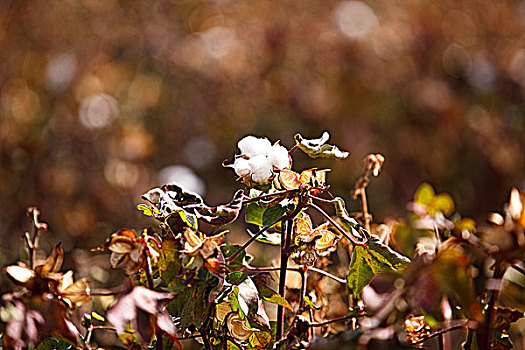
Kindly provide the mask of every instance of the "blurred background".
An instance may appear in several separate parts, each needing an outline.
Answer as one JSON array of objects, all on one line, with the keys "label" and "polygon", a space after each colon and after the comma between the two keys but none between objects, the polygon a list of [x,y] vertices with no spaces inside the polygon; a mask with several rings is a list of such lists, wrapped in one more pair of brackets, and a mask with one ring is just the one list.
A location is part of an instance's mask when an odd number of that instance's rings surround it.
[{"label": "blurred background", "polygon": [[328,177],[333,192],[347,199],[352,210],[358,208],[348,195],[361,171],[361,161],[369,152],[382,153],[386,159],[382,174],[369,186],[369,203],[376,220],[405,215],[406,205],[421,182],[428,181],[438,190],[451,193],[461,213],[484,223],[488,211],[501,210],[512,186],[525,186],[525,1],[443,0],[316,1],[164,0],[1,0],[0,9],[0,266],[12,263],[23,253],[21,236],[30,227],[25,208],[36,204],[51,228],[42,245],[47,250],[60,239],[77,262],[85,258],[87,249],[100,245],[108,235],[122,227],[139,229],[156,224],[136,211],[141,193],[174,179],[201,193],[209,205],[228,202],[240,186],[232,170],[221,166],[221,162],[237,153],[236,141],[248,134],[263,136],[292,148],[297,131],[306,137],[319,137],[324,130],[331,132],[331,142],[352,153],[346,161],[309,160],[298,151],[293,169],[300,170],[313,166],[333,168]]}]

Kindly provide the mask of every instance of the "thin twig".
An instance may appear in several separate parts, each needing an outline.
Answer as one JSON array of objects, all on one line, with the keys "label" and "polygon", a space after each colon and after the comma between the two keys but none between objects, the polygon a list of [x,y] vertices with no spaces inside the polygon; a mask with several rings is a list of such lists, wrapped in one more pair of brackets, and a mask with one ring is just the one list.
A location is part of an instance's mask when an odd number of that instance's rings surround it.
[{"label": "thin twig", "polygon": [[352,197],[355,201],[359,195],[361,204],[364,222],[365,224],[365,229],[370,232],[371,216],[369,213],[368,209],[366,193],[366,188],[370,182],[371,176],[378,176],[381,170],[384,161],[384,157],[380,154],[369,154],[363,161],[363,168],[362,173],[351,192]]},{"label": "thin twig", "polygon": [[299,144],[297,144],[291,148],[288,152],[289,155],[293,154],[299,147]]},{"label": "thin twig", "polygon": [[248,240],[245,244],[229,257],[225,258],[226,263],[227,262],[231,262],[262,234],[263,233],[276,224],[283,220],[283,218],[280,218],[279,220],[273,223],[267,225],[263,227]]},{"label": "thin twig", "polygon": [[340,283],[345,284],[348,282],[344,279],[338,277],[324,270],[313,267],[309,267],[308,270],[314,272],[321,274],[334,280]]},{"label": "thin twig", "polygon": [[371,221],[371,215],[369,214],[367,200],[366,192],[365,188],[364,188],[359,191],[359,195],[361,203],[362,210],[365,228],[369,233],[371,231],[370,227]]},{"label": "thin twig", "polygon": [[309,327],[319,327],[327,325],[332,323],[344,321],[350,319],[357,317],[356,315],[346,315],[348,316],[343,316],[329,320],[317,323],[311,323],[310,322]]},{"label": "thin twig", "polygon": [[312,195],[309,195],[309,197],[315,200],[325,203],[332,203],[336,202],[336,198],[328,199],[323,198]]},{"label": "thin twig", "polygon": [[293,193],[299,194],[300,190],[296,189],[291,189],[289,190],[285,190],[278,192],[271,193],[255,197],[244,197],[243,199],[243,203],[250,203],[269,198],[277,197],[285,195],[289,195]]},{"label": "thin twig", "polygon": [[31,235],[27,232],[25,234],[26,243],[28,247],[29,251],[31,266],[34,269],[36,266],[36,258],[39,242],[40,235],[43,231],[47,230],[47,224],[43,222],[40,222],[39,218],[40,212],[37,207],[29,207],[26,214],[32,218],[33,227],[33,231]]},{"label": "thin twig", "polygon": [[[346,285],[346,280],[338,277],[324,270],[313,267],[308,267],[308,270],[314,272],[321,274],[338,282]],[[265,272],[278,271],[282,267],[253,267],[245,264],[244,267],[246,270],[254,272]],[[300,265],[293,267],[287,267],[287,271],[292,271],[299,272],[303,271],[303,267]]]},{"label": "thin twig", "polygon": [[468,321],[458,325],[452,326],[448,328],[437,331],[429,336],[415,342],[410,343],[410,345],[415,345],[420,344],[430,339],[452,331],[467,327],[468,325]]},{"label": "thin twig", "polygon": [[315,209],[321,213],[327,220],[353,244],[357,246],[361,246],[365,244],[367,242],[365,241],[358,241],[356,240],[344,229],[334,220],[321,208],[315,204],[310,202],[309,206]]}]

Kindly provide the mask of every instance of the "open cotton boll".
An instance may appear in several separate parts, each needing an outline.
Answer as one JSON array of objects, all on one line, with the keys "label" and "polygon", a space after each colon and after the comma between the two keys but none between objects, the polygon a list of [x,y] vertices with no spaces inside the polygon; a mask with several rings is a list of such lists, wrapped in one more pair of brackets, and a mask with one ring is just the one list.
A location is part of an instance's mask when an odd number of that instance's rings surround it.
[{"label": "open cotton boll", "polygon": [[233,166],[235,172],[238,176],[243,177],[249,175],[251,172],[251,167],[249,161],[249,160],[242,158],[237,158],[234,163]]},{"label": "open cotton boll", "polygon": [[270,153],[268,157],[271,164],[273,166],[279,169],[283,169],[291,167],[290,166],[290,159],[288,154],[288,150],[284,147],[276,143],[276,144],[271,147]]},{"label": "open cotton boll", "polygon": [[258,155],[249,159],[250,167],[252,171],[252,181],[259,183],[264,183],[268,182],[268,180],[272,175],[272,165],[268,159],[265,155]]},{"label": "open cotton boll", "polygon": [[250,135],[245,137],[238,142],[238,148],[240,149],[241,153],[249,157],[254,157],[254,156],[263,154],[266,155],[268,154],[271,148],[271,144],[269,140],[265,138],[258,138],[254,136]]}]

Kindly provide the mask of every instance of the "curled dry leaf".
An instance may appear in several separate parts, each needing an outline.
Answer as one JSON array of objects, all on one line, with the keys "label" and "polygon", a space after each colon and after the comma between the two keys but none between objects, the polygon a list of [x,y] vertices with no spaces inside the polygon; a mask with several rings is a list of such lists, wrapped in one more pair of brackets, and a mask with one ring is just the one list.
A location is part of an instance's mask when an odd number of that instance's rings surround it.
[{"label": "curled dry leaf", "polygon": [[319,170],[315,168],[303,170],[300,174],[288,169],[284,169],[279,172],[278,176],[274,178],[274,184],[276,188],[281,189],[289,190],[298,189],[304,185],[309,185],[313,187],[326,187],[326,175],[331,169],[325,169]]},{"label": "curled dry leaf", "polygon": [[74,271],[70,270],[62,276],[59,282],[57,289],[58,295],[60,295],[62,299],[67,300],[72,308],[75,308],[81,305],[90,300],[90,288],[88,283],[86,279],[81,279],[75,282],[73,278],[73,272]]},{"label": "curled dry leaf", "polygon": [[297,147],[303,151],[309,156],[313,158],[321,157],[324,158],[344,159],[348,157],[349,153],[341,150],[337,147],[333,145],[327,144],[330,136],[328,132],[324,132],[320,139],[307,139],[303,138],[301,134],[296,134],[294,137],[297,143]]},{"label": "curled dry leaf", "polygon": [[108,311],[107,318],[115,327],[118,334],[122,334],[129,323],[136,332],[140,341],[144,344],[148,344],[158,329],[174,339],[176,331],[175,326],[171,320],[171,317],[166,309],[165,304],[173,299],[173,295],[166,293],[160,293],[141,286],[137,286],[131,291],[121,296],[113,306]]},{"label": "curled dry leaf", "polygon": [[17,284],[25,285],[26,284],[35,277],[35,271],[25,266],[21,265],[12,265],[4,268],[4,272]]},{"label": "curled dry leaf", "polygon": [[230,203],[212,207],[205,206],[195,209],[195,212],[198,218],[211,225],[216,226],[220,226],[225,225],[232,222],[236,220],[241,209],[243,204],[244,191],[240,190],[235,193],[231,202]]},{"label": "curled dry leaf", "polygon": [[296,238],[303,243],[311,243],[315,238],[315,243],[314,248],[319,255],[324,255],[335,249],[335,245],[339,237],[327,228],[330,223],[325,223],[319,226],[315,229],[313,229],[311,220],[309,214],[304,214],[295,220],[295,228]]},{"label": "curled dry leaf", "polygon": [[60,244],[54,248],[52,252],[46,259],[44,264],[36,266],[34,270],[29,268],[22,264],[7,266],[4,271],[13,282],[26,288],[30,293],[30,295],[37,296],[42,295],[46,293],[54,297],[61,299],[67,303],[70,308],[75,308],[90,300],[90,289],[86,279],[83,279],[75,282],[73,278],[73,271],[69,271],[64,274],[59,272],[63,261],[63,250]]},{"label": "curled dry leaf", "polygon": [[136,233],[130,230],[124,229],[112,234],[101,247],[94,249],[94,251],[100,251],[111,250],[111,254],[110,261],[112,268],[122,267],[128,275],[137,273],[144,265],[146,258],[145,247],[147,247],[146,241],[141,237],[137,238]]},{"label": "curled dry leaf", "polygon": [[224,231],[214,236],[209,237],[198,231],[194,231],[188,228],[184,232],[184,250],[181,252],[187,254],[190,256],[195,256],[199,254],[205,259],[206,259],[213,255],[217,249],[219,245],[223,242],[225,233],[229,231]]},{"label": "curled dry leaf", "polygon": [[246,320],[241,319],[241,317],[237,314],[235,314],[230,316],[227,320],[227,327],[230,334],[235,340],[240,341],[245,341],[255,332],[259,329],[254,329],[248,328],[246,324]]},{"label": "curled dry leaf", "polygon": [[223,325],[226,318],[232,311],[232,310],[228,302],[224,301],[216,305],[215,310],[215,317],[219,324]]}]

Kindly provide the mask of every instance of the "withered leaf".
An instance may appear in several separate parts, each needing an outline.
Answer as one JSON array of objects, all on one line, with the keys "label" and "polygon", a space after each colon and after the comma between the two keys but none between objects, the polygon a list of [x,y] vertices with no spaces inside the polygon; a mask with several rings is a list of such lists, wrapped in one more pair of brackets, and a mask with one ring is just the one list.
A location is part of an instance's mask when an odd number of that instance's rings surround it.
[{"label": "withered leaf", "polygon": [[244,192],[242,190],[238,190],[234,195],[232,200],[230,203],[212,207],[204,206],[195,209],[198,219],[202,220],[207,223],[214,226],[220,226],[225,225],[232,222],[236,220],[241,209],[242,208]]},{"label": "withered leaf", "polygon": [[58,272],[62,266],[63,260],[63,254],[64,256],[63,249],[60,242],[53,250],[50,256],[48,256],[43,265],[37,266],[36,270],[42,275],[49,273]]},{"label": "withered leaf", "polygon": [[313,158],[320,157],[325,158],[344,159],[348,157],[350,153],[340,150],[337,146],[328,144],[326,143],[330,136],[328,132],[324,132],[320,139],[307,139],[303,138],[300,134],[296,134],[294,137],[297,143],[297,146],[309,156]]},{"label": "withered leaf", "polygon": [[17,265],[12,265],[4,268],[4,272],[16,283],[19,284],[25,284],[35,277],[35,272],[31,269],[25,266]]},{"label": "withered leaf", "polygon": [[115,304],[108,310],[107,317],[108,321],[114,325],[119,335],[123,333],[127,324],[131,324],[132,328],[137,331],[141,342],[145,344],[149,343],[153,334],[158,329],[170,336],[175,337],[175,327],[173,323],[167,322],[167,318],[171,319],[164,304],[173,299],[173,295],[168,293],[162,293],[151,290],[141,286],[137,286],[131,291],[121,296]]}]

